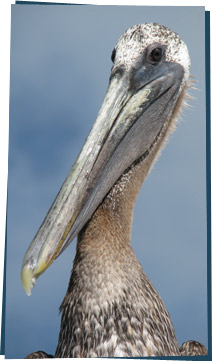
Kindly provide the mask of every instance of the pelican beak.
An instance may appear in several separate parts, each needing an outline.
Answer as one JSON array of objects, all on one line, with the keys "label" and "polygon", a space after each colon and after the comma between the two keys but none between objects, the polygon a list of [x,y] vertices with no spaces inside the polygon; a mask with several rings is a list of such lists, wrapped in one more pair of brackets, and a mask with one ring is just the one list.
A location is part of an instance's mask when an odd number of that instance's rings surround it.
[{"label": "pelican beak", "polygon": [[176,63],[163,62],[162,64],[152,68],[148,73],[138,64],[127,71],[122,68],[121,72],[113,71],[110,80],[107,92],[96,120],[75,163],[58,193],[40,228],[34,238],[24,257],[22,269],[22,285],[29,296],[36,280],[62,252],[79,232],[90,218],[111,188],[124,171],[138,159],[146,156],[156,141],[161,131],[171,116],[185,81],[184,76],[184,68]]}]

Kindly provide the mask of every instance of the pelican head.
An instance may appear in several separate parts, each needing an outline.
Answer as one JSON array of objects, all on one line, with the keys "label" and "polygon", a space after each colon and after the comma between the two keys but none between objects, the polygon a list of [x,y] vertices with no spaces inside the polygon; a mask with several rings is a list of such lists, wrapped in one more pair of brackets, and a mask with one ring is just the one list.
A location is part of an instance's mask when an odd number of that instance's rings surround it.
[{"label": "pelican head", "polygon": [[[173,130],[184,99],[185,91],[188,86],[190,63],[188,51],[185,44],[177,34],[163,26],[154,23],[134,26],[128,29],[119,40],[112,53],[113,64],[106,94],[96,120],[73,167],[64,182],[44,220],[27,251],[23,261],[22,274],[22,285],[29,296],[36,280],[63,251],[80,231],[93,214],[104,198],[123,173],[137,162],[143,162],[153,154],[151,161],[152,165],[163,146],[168,136]],[[149,167],[145,171],[146,177]]]}]

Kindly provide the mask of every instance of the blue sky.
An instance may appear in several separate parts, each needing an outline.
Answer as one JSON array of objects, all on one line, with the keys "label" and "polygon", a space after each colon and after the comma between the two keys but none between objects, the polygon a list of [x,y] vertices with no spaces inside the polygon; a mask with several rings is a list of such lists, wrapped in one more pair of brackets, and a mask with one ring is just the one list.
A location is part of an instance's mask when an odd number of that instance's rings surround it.
[{"label": "blue sky", "polygon": [[70,246],[39,279],[31,297],[27,297],[22,288],[20,278],[22,260],[28,246],[41,223],[59,188],[72,165],[97,115],[107,87],[112,64],[110,58],[114,46],[124,31],[134,24],[154,21],[170,27],[180,35],[188,46],[192,62],[191,73],[197,79],[196,90],[189,91],[193,98],[189,102],[191,107],[184,110],[176,132],[172,136],[142,188],[135,207],[132,237],[133,248],[145,271],[166,305],[174,324],[179,344],[192,338],[207,345],[206,252],[206,213],[205,124],[204,7],[172,7],[76,6],[12,5],[11,46],[9,168],[8,189],[8,231],[6,322],[6,358],[22,358],[31,352],[40,349],[53,354],[56,347],[60,324],[59,307],[66,292],[76,245],[74,241]]}]

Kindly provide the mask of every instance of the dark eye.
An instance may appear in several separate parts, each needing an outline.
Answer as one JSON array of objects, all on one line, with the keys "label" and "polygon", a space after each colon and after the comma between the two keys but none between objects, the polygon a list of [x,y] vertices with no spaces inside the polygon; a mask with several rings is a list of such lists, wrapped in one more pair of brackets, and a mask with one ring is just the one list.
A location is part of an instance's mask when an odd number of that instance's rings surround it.
[{"label": "dark eye", "polygon": [[112,52],[111,57],[112,62],[114,62],[116,54],[116,52],[115,47]]},{"label": "dark eye", "polygon": [[162,48],[158,47],[157,47],[153,49],[150,54],[150,61],[154,62],[152,63],[156,63],[160,62],[161,58],[162,59],[163,52]]}]

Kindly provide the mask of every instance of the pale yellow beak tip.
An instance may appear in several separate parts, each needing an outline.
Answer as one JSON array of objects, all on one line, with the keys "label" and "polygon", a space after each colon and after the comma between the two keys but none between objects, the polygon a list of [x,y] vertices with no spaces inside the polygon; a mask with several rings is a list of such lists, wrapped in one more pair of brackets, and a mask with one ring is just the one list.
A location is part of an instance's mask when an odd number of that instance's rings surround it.
[{"label": "pale yellow beak tip", "polygon": [[35,276],[34,278],[33,275],[33,271],[30,267],[26,266],[25,265],[22,269],[21,275],[21,279],[23,287],[27,295],[29,296],[31,295],[31,291],[34,286],[36,282]]}]

